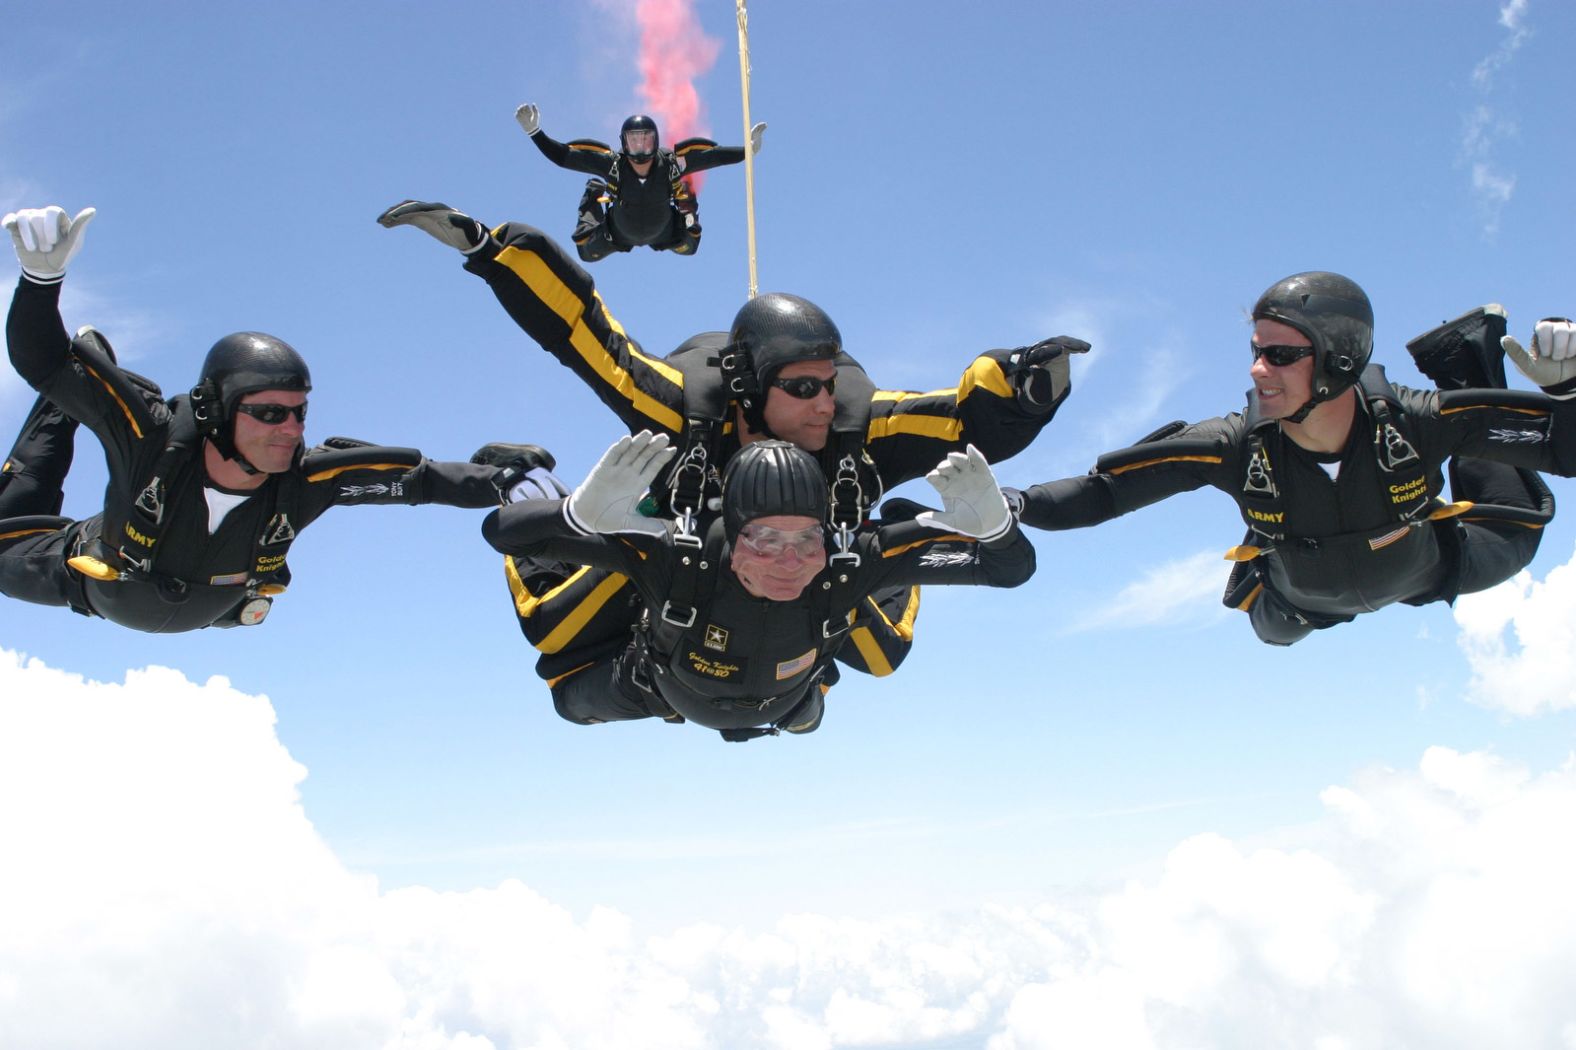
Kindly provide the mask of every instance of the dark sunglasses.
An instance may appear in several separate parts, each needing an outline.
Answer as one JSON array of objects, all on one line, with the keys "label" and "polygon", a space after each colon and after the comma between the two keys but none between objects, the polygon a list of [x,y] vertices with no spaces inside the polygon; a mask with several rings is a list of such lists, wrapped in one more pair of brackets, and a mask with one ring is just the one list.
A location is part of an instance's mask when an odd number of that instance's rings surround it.
[{"label": "dark sunglasses", "polygon": [[1313,354],[1313,346],[1298,346],[1278,345],[1262,346],[1252,343],[1252,354],[1255,361],[1262,357],[1275,367],[1286,367]]},{"label": "dark sunglasses", "polygon": [[284,423],[290,415],[294,415],[298,422],[304,423],[307,407],[304,401],[301,405],[289,406],[277,404],[253,403],[237,404],[236,411],[253,417],[263,424],[272,426]]},{"label": "dark sunglasses", "polygon": [[784,391],[796,399],[808,400],[817,396],[824,388],[829,395],[834,394],[835,390],[836,377],[824,379],[812,376],[802,376],[789,378],[774,378],[770,385]]}]

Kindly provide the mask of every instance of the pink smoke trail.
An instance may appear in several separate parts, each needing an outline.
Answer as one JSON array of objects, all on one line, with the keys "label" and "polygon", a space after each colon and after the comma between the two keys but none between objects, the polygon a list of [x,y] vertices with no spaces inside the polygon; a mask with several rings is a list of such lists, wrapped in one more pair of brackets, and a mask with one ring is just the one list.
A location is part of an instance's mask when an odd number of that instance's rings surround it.
[{"label": "pink smoke trail", "polygon": [[[721,49],[721,42],[705,35],[695,14],[692,0],[637,0],[636,17],[640,30],[639,65],[642,77],[640,92],[660,130],[663,144],[668,147],[687,137],[707,133],[707,124],[693,80],[711,69]],[[699,190],[701,179],[697,175],[688,177],[693,189]]]}]

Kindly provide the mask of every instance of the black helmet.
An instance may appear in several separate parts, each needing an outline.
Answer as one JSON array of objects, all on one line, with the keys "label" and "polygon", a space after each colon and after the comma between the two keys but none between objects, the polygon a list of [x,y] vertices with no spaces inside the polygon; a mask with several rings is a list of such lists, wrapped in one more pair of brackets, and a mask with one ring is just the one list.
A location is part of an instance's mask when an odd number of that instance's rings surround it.
[{"label": "black helmet", "polygon": [[764,420],[764,399],[772,379],[783,366],[799,361],[835,360],[841,351],[841,334],[828,315],[816,305],[796,295],[775,292],[761,294],[748,301],[735,316],[721,364],[730,392],[738,398],[746,422],[753,431],[772,435]]},{"label": "black helmet", "polygon": [[[631,160],[639,162],[650,160],[661,143],[656,123],[651,117],[643,114],[629,116],[622,124],[619,139],[620,150]],[[638,153],[629,152],[626,135],[633,130],[650,131],[653,137],[651,150]]]},{"label": "black helmet", "polygon": [[277,337],[257,332],[239,332],[225,336],[215,343],[205,358],[198,383],[190,393],[200,431],[212,441],[226,458],[237,459],[233,441],[233,423],[235,404],[246,394],[264,390],[279,390],[309,392],[311,388],[310,374],[306,364],[296,350]]},{"label": "black helmet", "polygon": [[759,385],[763,390],[781,367],[794,362],[835,359],[841,350],[841,333],[827,314],[815,304],[795,295],[774,292],[762,294],[748,301],[736,315],[729,334],[729,341],[733,349],[744,352]]},{"label": "black helmet", "polygon": [[1373,313],[1368,297],[1356,283],[1342,275],[1321,271],[1299,273],[1279,281],[1262,294],[1252,311],[1253,319],[1269,318],[1290,325],[1308,338],[1313,348],[1312,397],[1298,414],[1302,418],[1317,403],[1330,400],[1356,383],[1371,357],[1373,341]]},{"label": "black helmet", "polygon": [[819,464],[811,454],[785,441],[766,439],[747,444],[728,462],[722,477],[722,494],[725,529],[729,535],[736,535],[743,525],[756,518],[779,515],[807,516],[823,522],[828,514],[828,485]]}]

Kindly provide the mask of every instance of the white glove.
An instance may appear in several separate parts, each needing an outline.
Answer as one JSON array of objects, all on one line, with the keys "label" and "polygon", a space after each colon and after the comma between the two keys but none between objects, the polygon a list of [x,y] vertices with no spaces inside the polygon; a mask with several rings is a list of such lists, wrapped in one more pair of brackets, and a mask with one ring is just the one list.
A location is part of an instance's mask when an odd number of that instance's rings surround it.
[{"label": "white glove", "polygon": [[540,128],[538,107],[534,104],[528,103],[523,103],[515,110],[515,118],[525,132],[529,135],[534,135]]},{"label": "white glove", "polygon": [[925,477],[942,498],[944,508],[942,512],[927,511],[917,515],[914,520],[926,526],[986,541],[994,540],[1005,534],[1014,522],[1007,503],[984,455],[971,444],[962,452],[953,452]]},{"label": "white glove", "polygon": [[750,139],[751,153],[756,156],[761,152],[763,135],[767,126],[765,122],[759,122],[752,126],[750,133]]},{"label": "white glove", "polygon": [[668,530],[665,521],[640,515],[637,508],[650,485],[676,451],[669,447],[669,435],[642,431],[636,435],[622,437],[605,453],[591,472],[565,503],[564,514],[571,527],[584,534],[639,533],[662,535]]},{"label": "white glove", "polygon": [[80,248],[86,227],[97,212],[94,208],[85,208],[69,221],[62,207],[52,205],[41,209],[24,209],[4,215],[3,226],[10,232],[22,270],[30,277],[46,283],[58,281],[63,277],[70,261]]},{"label": "white glove", "polygon": [[1576,323],[1563,318],[1550,318],[1538,322],[1535,328],[1530,353],[1512,336],[1502,336],[1501,345],[1517,368],[1526,377],[1552,395],[1564,398],[1576,396],[1576,336]]}]

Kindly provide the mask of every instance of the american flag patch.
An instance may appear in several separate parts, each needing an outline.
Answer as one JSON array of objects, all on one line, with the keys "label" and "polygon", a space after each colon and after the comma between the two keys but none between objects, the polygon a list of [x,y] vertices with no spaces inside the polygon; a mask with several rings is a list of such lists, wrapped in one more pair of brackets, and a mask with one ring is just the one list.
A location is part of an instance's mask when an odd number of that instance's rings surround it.
[{"label": "american flag patch", "polygon": [[1401,539],[1410,531],[1408,527],[1402,527],[1382,535],[1369,539],[1368,544],[1371,550],[1376,551]]},{"label": "american flag patch", "polygon": [[776,667],[776,679],[780,681],[791,678],[810,668],[815,660],[816,650],[811,649],[799,657],[778,663]]}]

